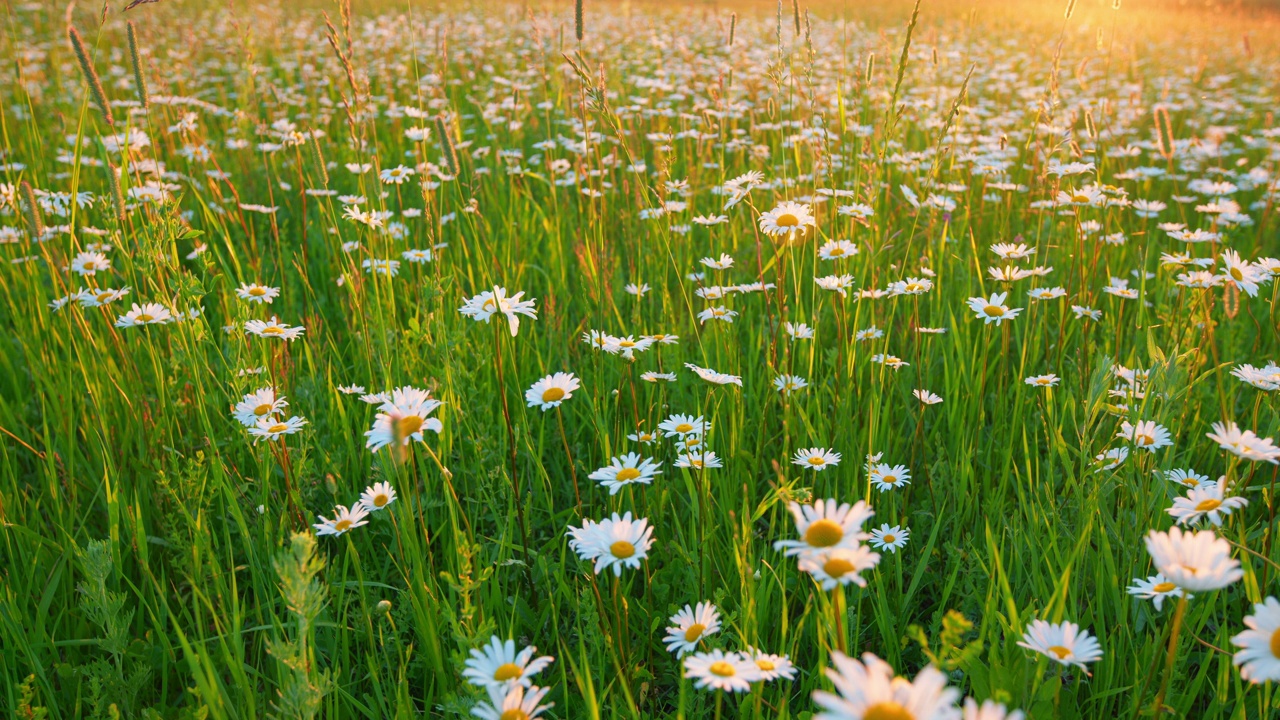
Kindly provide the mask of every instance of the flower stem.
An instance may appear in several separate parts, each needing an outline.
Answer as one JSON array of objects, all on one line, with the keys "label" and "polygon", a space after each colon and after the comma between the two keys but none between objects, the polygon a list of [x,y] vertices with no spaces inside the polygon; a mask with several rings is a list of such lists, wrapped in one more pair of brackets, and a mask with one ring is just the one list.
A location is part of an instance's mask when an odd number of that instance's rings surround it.
[{"label": "flower stem", "polygon": [[1158,714],[1163,706],[1169,680],[1173,672],[1178,642],[1180,637],[1181,625],[1185,615],[1187,604],[1187,597],[1185,591],[1180,597],[1172,623],[1172,629],[1168,646],[1164,671],[1159,691],[1154,706],[1154,712]]}]

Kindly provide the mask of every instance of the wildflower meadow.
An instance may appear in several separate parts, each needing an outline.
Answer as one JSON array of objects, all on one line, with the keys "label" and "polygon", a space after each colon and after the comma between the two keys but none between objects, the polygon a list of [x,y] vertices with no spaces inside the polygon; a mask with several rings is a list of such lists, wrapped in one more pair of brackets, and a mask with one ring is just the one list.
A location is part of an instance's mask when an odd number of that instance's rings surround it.
[{"label": "wildflower meadow", "polygon": [[441,0],[5,1],[0,11],[0,715],[16,718],[235,720],[290,718],[992,720],[1280,717],[1280,549],[1276,542],[1280,393],[1280,10],[1265,2],[1130,0]]}]

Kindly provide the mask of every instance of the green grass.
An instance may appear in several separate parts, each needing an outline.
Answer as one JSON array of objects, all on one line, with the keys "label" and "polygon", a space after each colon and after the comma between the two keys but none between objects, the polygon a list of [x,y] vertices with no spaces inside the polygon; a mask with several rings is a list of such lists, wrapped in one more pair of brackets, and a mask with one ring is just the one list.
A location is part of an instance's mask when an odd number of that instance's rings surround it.
[{"label": "green grass", "polygon": [[[570,6],[361,4],[347,23],[339,6],[216,6],[185,2],[73,14],[116,120],[107,127],[66,37],[64,8],[42,3],[4,6],[0,240],[0,326],[0,705],[15,718],[463,717],[484,694],[460,676],[468,651],[499,635],[556,657],[535,681],[550,688],[548,717],[809,717],[833,650],[875,653],[910,678],[934,658],[966,696],[997,699],[1036,718],[1132,717],[1151,710],[1162,682],[1174,716],[1241,719],[1275,716],[1275,688],[1243,681],[1229,654],[1253,603],[1277,592],[1273,465],[1235,460],[1204,435],[1224,419],[1273,438],[1280,426],[1274,395],[1237,381],[1230,369],[1277,359],[1276,283],[1265,283],[1257,295],[1180,287],[1159,254],[1186,249],[1209,258],[1230,247],[1249,260],[1280,254],[1274,192],[1254,167],[1276,174],[1274,17],[1081,3],[1070,19],[1031,4],[925,5],[909,31],[910,8],[821,2],[797,22],[787,7],[587,3],[580,46]],[[1248,501],[1218,532],[1241,547],[1242,581],[1190,601],[1170,675],[1163,677],[1172,614],[1124,592],[1132,579],[1155,574],[1142,537],[1172,524],[1166,510],[1181,491],[1159,473],[1176,467],[1229,477]],[[868,500],[880,522],[910,527],[910,542],[838,597],[823,591],[772,543],[796,537],[787,502]],[[724,626],[706,647],[789,654],[800,674],[722,701],[693,687],[661,642],[671,614],[705,599],[719,606]],[[432,390],[444,428],[401,456],[364,448],[375,409],[336,388],[353,383],[377,392],[407,385]],[[641,569],[596,575],[568,549],[566,528],[626,511],[649,520],[656,541]],[[1250,226],[1220,227],[1222,243],[1183,245],[1155,227],[1161,221],[1211,228],[1213,218],[1172,199],[1196,179],[1230,180]],[[1031,619],[1070,620],[1098,636],[1104,654],[1086,676],[1016,646]],[[640,446],[626,438],[676,412],[706,416],[723,469],[680,470],[671,440]],[[242,395],[270,384],[310,423],[283,442],[254,442],[230,412]],[[757,215],[822,187],[854,191],[816,206],[816,237],[788,247],[759,234]],[[296,534],[379,480],[394,484],[400,499],[347,535],[311,539]],[[516,337],[458,313],[464,300],[497,284],[538,302]],[[1123,208],[1033,206],[1095,179],[1170,207],[1153,220]],[[629,450],[662,460],[662,476],[613,496],[586,475]],[[457,145],[458,177],[379,184],[379,169],[447,162],[434,118],[442,113]],[[92,204],[40,212],[50,237],[34,243],[18,183],[46,192],[92,192]],[[576,373],[583,385],[557,412],[525,408],[523,391],[556,370]],[[997,283],[990,244],[1022,241],[1038,251],[1018,267],[1053,266],[1048,277]],[[680,336],[626,361],[580,340],[589,331]],[[121,167],[124,194],[152,182],[151,161],[165,164],[168,198],[115,209],[107,166]],[[340,199],[300,193],[325,186],[404,223],[404,238],[344,219]],[[1150,454],[1114,437],[1123,420],[1153,420],[1169,428],[1175,444]],[[134,301],[200,315],[162,326],[113,327]],[[1023,314],[998,327],[976,320],[965,300],[1002,291]],[[906,489],[874,490],[862,462],[873,451],[913,473]],[[930,268],[936,286],[924,295],[857,300],[855,293],[921,274]],[[402,263],[395,278],[366,274],[360,262],[441,244],[432,263]],[[711,284],[774,283],[770,291],[705,302],[686,274],[700,270]],[[729,211],[711,188],[752,169],[769,182]],[[307,332],[291,344],[244,334],[244,321],[274,316]],[[111,270],[85,279],[65,267],[91,243],[110,243]],[[131,289],[103,309],[49,304],[85,286]],[[1117,400],[1112,364],[1151,370],[1144,398]],[[813,445],[842,452],[842,463],[817,474],[791,464],[793,452]],[[139,108],[124,19],[135,21],[151,108]],[[825,239],[851,239],[861,253],[837,264],[816,258]],[[901,186],[954,199],[951,212],[912,207]],[[1048,160],[1095,162],[1095,173],[1060,179],[1046,173]],[[1160,155],[1152,109],[1165,103],[1176,147]],[[241,282],[281,288],[270,307],[237,299]],[[126,130],[147,132],[148,146],[121,152],[101,140]],[[741,376],[742,387],[705,384],[684,363]],[[850,298],[818,288],[811,277],[852,273]],[[319,140],[277,149],[281,119]],[[803,376],[810,387],[784,398],[770,384],[781,373]],[[1098,472],[1094,456],[1122,445],[1132,452],[1117,469]],[[1110,276],[1132,279],[1141,300],[1103,294]],[[996,176],[974,174],[974,154],[1009,162]],[[733,324],[694,316],[721,303],[739,313]],[[785,321],[816,326],[815,340],[789,341]],[[865,223],[835,213],[850,201],[874,208]],[[639,212],[679,198],[688,206],[653,220]],[[1032,302],[1028,288],[1056,286],[1068,297]],[[721,273],[697,264],[723,252],[737,263]],[[1058,374],[1052,391],[1026,385],[1026,376]],[[1076,319],[1071,303],[1101,309],[1099,322]],[[671,229],[723,211],[727,224]],[[325,9],[351,75],[325,37]],[[644,371],[675,372],[676,383],[644,383]],[[896,371],[870,360],[883,352],[910,363]],[[944,398],[926,408],[910,394],[919,387]],[[387,114],[390,106],[424,109],[423,119]],[[884,337],[855,343],[853,333],[875,325]],[[653,288],[639,299],[622,290],[633,281]],[[1205,152],[1225,126],[1223,153]],[[687,179],[687,199],[665,183]],[[1127,180],[1139,166],[1165,172]]]}]

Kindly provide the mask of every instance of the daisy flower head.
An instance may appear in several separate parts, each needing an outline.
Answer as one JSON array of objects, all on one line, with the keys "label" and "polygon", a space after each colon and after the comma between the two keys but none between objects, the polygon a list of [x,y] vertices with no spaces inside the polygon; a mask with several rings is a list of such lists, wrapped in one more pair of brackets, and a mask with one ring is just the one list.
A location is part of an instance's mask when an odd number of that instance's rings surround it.
[{"label": "daisy flower head", "polygon": [[761,232],[774,238],[794,241],[799,237],[805,236],[809,229],[815,226],[816,222],[809,205],[791,202],[782,202],[773,209],[761,214],[759,220],[759,225]]},{"label": "daisy flower head", "polygon": [[1226,480],[1225,475],[1216,482],[1209,482],[1190,489],[1186,496],[1175,498],[1173,506],[1166,511],[1174,517],[1178,524],[1185,525],[1198,523],[1202,519],[1207,519],[1215,526],[1221,526],[1223,517],[1228,516],[1235,510],[1248,506],[1248,499],[1238,496],[1224,497]]},{"label": "daisy flower head", "polygon": [[534,646],[528,646],[517,652],[514,640],[501,641],[497,636],[493,636],[488,643],[480,648],[471,649],[462,676],[474,685],[489,688],[507,688],[516,685],[528,688],[532,685],[531,677],[548,666],[555,660],[549,656],[533,657],[538,649]]},{"label": "daisy flower head", "polygon": [[790,338],[794,340],[811,339],[815,338],[815,329],[804,323],[793,323],[789,321],[784,324],[784,330]]},{"label": "daisy flower head", "polygon": [[663,641],[669,651],[676,653],[678,658],[694,651],[701,640],[718,632],[721,626],[718,610],[712,603],[703,601],[692,607],[688,604],[669,619],[672,625],[668,627]]},{"label": "daisy flower head", "polygon": [[528,407],[537,407],[544,412],[560,406],[562,402],[572,397],[572,393],[580,388],[580,381],[571,373],[559,372],[546,376],[536,382],[526,391],[525,396]]},{"label": "daisy flower head", "polygon": [[273,415],[280,412],[288,406],[288,402],[282,397],[278,397],[273,387],[264,387],[244,395],[241,401],[234,406],[233,411],[235,419],[246,427],[254,427],[261,418]]},{"label": "daisy flower head", "polygon": [[748,656],[734,652],[726,653],[718,648],[707,652],[697,652],[683,659],[684,677],[693,680],[695,688],[734,692],[748,692],[752,683],[763,679],[763,674],[755,662]]},{"label": "daisy flower head", "polygon": [[412,441],[425,442],[424,431],[429,430],[439,434],[443,429],[443,423],[437,418],[429,416],[444,403],[431,397],[429,391],[406,386],[394,389],[390,399],[382,402],[371,429],[364,433],[367,438],[366,447],[375,452],[389,445],[400,447],[406,446]]},{"label": "daisy flower head", "polygon": [[1185,590],[1201,592],[1220,589],[1238,581],[1244,574],[1239,561],[1231,557],[1231,545],[1224,539],[1220,538],[1211,531],[1184,532],[1175,525],[1166,532],[1151,530],[1144,541],[1158,571],[1169,580]]},{"label": "daisy flower head", "polygon": [[991,699],[985,700],[980,706],[974,698],[965,698],[962,710],[962,720],[1025,720],[1025,714],[1020,710],[1008,710],[1006,706]]},{"label": "daisy flower head", "polygon": [[1034,387],[1047,388],[1051,388],[1056,386],[1061,379],[1054,374],[1047,374],[1045,375],[1029,376],[1023,381],[1028,385]]},{"label": "daisy flower head", "polygon": [[1272,391],[1280,389],[1280,367],[1273,362],[1269,362],[1264,368],[1257,368],[1250,364],[1243,364],[1232,369],[1231,374],[1247,384],[1264,391]]},{"label": "daisy flower head", "polygon": [[521,315],[536,319],[535,300],[521,300],[525,292],[521,291],[508,298],[506,288],[495,285],[492,289],[484,291],[466,300],[459,310],[460,313],[478,322],[482,321],[488,324],[493,315],[500,314],[506,317],[511,336],[515,337],[518,333]]},{"label": "daisy flower head", "polygon": [[[711,451],[702,452],[698,451],[692,451],[679,454],[674,465],[679,468],[687,468],[697,470],[721,468],[722,462],[715,452]],[[691,436],[685,440],[687,445],[688,440],[698,437],[696,436]]]},{"label": "daisy flower head", "polygon": [[617,457],[612,458],[610,464],[597,470],[589,475],[589,479],[595,480],[608,489],[611,496],[617,494],[622,488],[632,484],[651,484],[655,476],[662,473],[658,468],[661,464],[648,458],[644,458],[637,453],[630,453]]},{"label": "daisy flower head", "polygon": [[924,405],[935,405],[943,402],[943,398],[927,390],[921,389],[915,389],[912,394]]},{"label": "daisy flower head", "polygon": [[141,305],[134,303],[129,311],[124,315],[119,317],[115,323],[116,327],[125,328],[149,325],[166,324],[172,320],[172,313],[164,306],[154,303],[148,303]]},{"label": "daisy flower head", "polygon": [[854,279],[851,274],[845,274],[843,275],[833,275],[822,277],[816,277],[815,282],[823,289],[839,293],[842,298],[847,296],[847,289],[853,286]]},{"label": "daisy flower head", "polygon": [[396,168],[383,169],[379,174],[379,178],[382,183],[399,185],[407,181],[411,176],[415,174],[415,170],[399,164]]},{"label": "daisy flower head", "polygon": [[335,507],[335,517],[331,520],[321,516],[317,516],[320,522],[312,525],[317,535],[322,536],[332,535],[339,536],[353,529],[367,524],[368,511],[359,503],[350,508],[340,505]]},{"label": "daisy flower head", "polygon": [[858,544],[851,547],[837,547],[806,552],[799,556],[798,567],[801,571],[809,573],[825,592],[836,587],[852,583],[860,587],[867,587],[867,580],[860,574],[877,566],[882,557],[866,545]]},{"label": "daisy flower head", "polygon": [[72,261],[70,268],[72,271],[82,276],[94,276],[97,272],[110,270],[111,266],[111,261],[102,252],[79,252]]},{"label": "daisy flower head", "polygon": [[636,433],[628,434],[627,437],[629,440],[643,444],[651,444],[658,439],[658,434],[646,431],[639,431]]},{"label": "daisy flower head", "polygon": [[294,434],[300,431],[308,422],[300,416],[293,416],[286,420],[281,420],[271,416],[257,418],[254,427],[248,429],[249,434],[255,438],[255,444],[260,440],[274,441],[286,435]]},{"label": "daisy flower head", "polygon": [[1250,430],[1241,430],[1235,422],[1224,424],[1214,422],[1213,432],[1206,435],[1219,444],[1221,448],[1239,457],[1257,462],[1265,461],[1274,464],[1280,463],[1280,449],[1268,438],[1260,437]]},{"label": "daisy flower head", "polygon": [[785,396],[789,395],[808,386],[807,382],[804,378],[794,375],[781,375],[773,380],[773,385],[776,390]]},{"label": "daisy flower head", "polygon": [[818,249],[818,254],[821,259],[829,261],[846,259],[858,254],[859,250],[855,244],[847,240],[829,240]]},{"label": "daisy flower head", "polygon": [[703,436],[711,430],[711,424],[704,421],[703,417],[678,414],[673,414],[660,423],[657,429],[669,438],[674,437],[683,438],[689,435]]},{"label": "daisy flower head", "polygon": [[383,481],[367,487],[361,496],[360,504],[364,506],[369,512],[377,512],[387,507],[396,500],[397,495],[390,483]]},{"label": "daisy flower head", "polygon": [[783,655],[769,654],[749,646],[743,654],[755,663],[761,674],[761,680],[770,681],[780,678],[790,680],[794,679],[797,671],[789,656]]},{"label": "daisy flower head", "polygon": [[710,383],[718,385],[724,385],[733,384],[742,387],[741,377],[716,371],[712,369],[700,367],[691,363],[685,363],[685,366],[691,370],[703,380]]},{"label": "daisy flower head", "polygon": [[630,511],[620,516],[616,511],[611,517],[597,522],[587,519],[581,528],[570,527],[568,533],[571,537],[569,545],[584,561],[595,561],[594,573],[598,575],[603,570],[611,568],[616,576],[621,576],[623,567],[638,568],[652,545],[652,529],[646,519],[633,520]]},{"label": "daisy flower head", "polygon": [[1164,472],[1166,479],[1188,488],[1196,488],[1201,487],[1210,482],[1209,477],[1198,473],[1192,469],[1173,469]]},{"label": "daisy flower head", "polygon": [[1094,463],[1096,465],[1095,472],[1102,472],[1114,469],[1118,467],[1128,458],[1129,452],[1128,447],[1117,447],[1105,451],[1095,456]]},{"label": "daisy flower head", "polygon": [[774,543],[775,550],[784,550],[786,555],[799,555],[834,548],[854,548],[870,536],[863,531],[861,526],[875,514],[864,500],[852,505],[847,503],[839,504],[833,499],[818,499],[811,505],[801,505],[793,500],[788,507],[794,517],[799,540],[779,540]]},{"label": "daisy flower head", "polygon": [[271,304],[280,293],[280,289],[266,286],[255,283],[242,283],[235,291],[239,298],[251,303],[264,304]]},{"label": "daisy flower head", "polygon": [[793,457],[792,464],[812,469],[819,472],[824,470],[828,467],[838,465],[841,459],[841,454],[828,449],[816,447],[797,450]]},{"label": "daisy flower head", "polygon": [[1122,425],[1117,437],[1129,440],[1139,449],[1144,449],[1152,453],[1161,448],[1171,446],[1172,442],[1167,428],[1152,421],[1140,421],[1134,425],[1126,421]]},{"label": "daisy flower head", "polygon": [[899,526],[891,526],[885,523],[879,528],[870,531],[870,544],[880,550],[887,550],[893,553],[905,546],[909,539],[910,529]]},{"label": "daisy flower head", "polygon": [[674,382],[678,379],[675,373],[667,373],[651,371],[648,371],[641,374],[641,379],[647,382],[656,383],[660,381],[667,382]]},{"label": "daisy flower head", "polygon": [[1018,645],[1046,656],[1052,661],[1069,666],[1076,666],[1088,674],[1086,663],[1094,662],[1100,659],[1103,653],[1097,640],[1086,630],[1082,630],[1073,622],[1051,623],[1035,618],[1028,627]]},{"label": "daisy flower head", "polygon": [[903,465],[890,465],[886,463],[878,463],[869,469],[870,483],[882,492],[893,489],[902,487],[910,483],[911,474],[909,469]]},{"label": "daisy flower head", "polygon": [[966,303],[979,319],[984,320],[984,324],[994,323],[1000,326],[1004,321],[1013,319],[1021,312],[1021,308],[1010,308],[1004,304],[1008,293],[994,293],[989,298],[971,297]]},{"label": "daisy flower head", "polygon": [[1280,601],[1268,596],[1262,603],[1255,604],[1252,615],[1245,617],[1244,622],[1248,629],[1231,638],[1232,644],[1241,649],[1233,655],[1233,663],[1239,667],[1243,679],[1255,684],[1272,681],[1280,681]]},{"label": "daisy flower head", "polygon": [[[1182,597],[1186,592],[1174,583],[1169,581],[1162,573],[1143,579],[1134,578],[1133,584],[1126,589],[1128,593],[1138,598],[1151,600],[1157,611],[1162,609],[1163,602],[1166,597]],[[1186,594],[1187,599],[1191,599],[1192,595]]]},{"label": "daisy flower head", "polygon": [[946,675],[932,666],[927,666],[912,680],[896,676],[892,667],[872,653],[864,653],[859,661],[835,650],[832,654],[833,668],[826,669],[825,674],[834,686],[835,693],[819,690],[813,693],[813,700],[823,711],[813,716],[815,720],[960,720],[961,714],[956,704],[960,696],[959,690],[948,687]]},{"label": "daisy flower head", "polygon": [[517,683],[507,683],[499,685],[490,685],[485,688],[489,699],[477,704],[471,711],[471,715],[484,720],[534,720],[555,705],[553,703],[541,704],[549,689],[535,686],[525,687]]},{"label": "daisy flower head", "polygon": [[244,326],[246,333],[265,338],[275,338],[287,341],[296,340],[304,334],[305,328],[301,326],[293,326],[280,322],[275,315],[268,321],[254,319],[246,321]]}]

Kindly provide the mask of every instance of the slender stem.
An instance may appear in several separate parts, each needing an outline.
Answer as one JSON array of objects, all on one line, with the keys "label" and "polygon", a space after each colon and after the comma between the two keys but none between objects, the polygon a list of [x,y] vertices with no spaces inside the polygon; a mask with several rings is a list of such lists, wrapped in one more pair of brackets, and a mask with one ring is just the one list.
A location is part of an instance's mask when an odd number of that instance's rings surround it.
[{"label": "slender stem", "polygon": [[576,473],[576,469],[570,449],[565,429],[561,407],[557,405],[556,412],[559,429],[567,461],[569,465],[575,496],[576,510],[580,517],[582,513],[582,503]]},{"label": "slender stem", "polygon": [[1154,706],[1154,712],[1158,714],[1163,707],[1169,680],[1172,674],[1174,667],[1178,642],[1180,637],[1181,625],[1185,615],[1187,604],[1187,597],[1185,592],[1181,595],[1172,623],[1172,629],[1168,646],[1164,671],[1159,691]]},{"label": "slender stem", "polygon": [[524,504],[518,477],[516,443],[505,388],[503,365],[503,356],[501,348],[501,336],[502,324],[495,324],[494,349],[502,411],[508,438],[511,480],[514,494],[514,503],[521,536],[522,550],[527,573],[532,581],[532,567],[529,556],[528,538],[523,509]]}]

